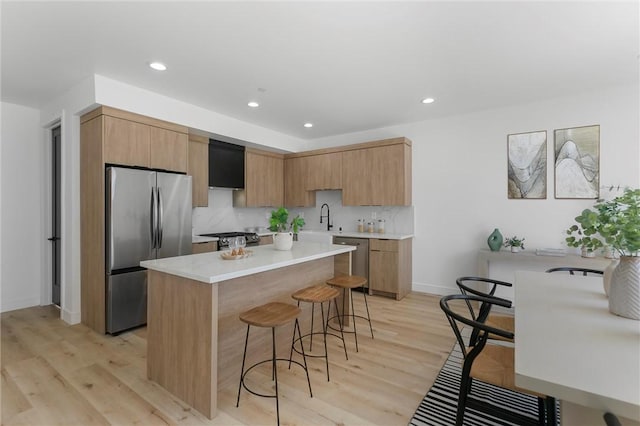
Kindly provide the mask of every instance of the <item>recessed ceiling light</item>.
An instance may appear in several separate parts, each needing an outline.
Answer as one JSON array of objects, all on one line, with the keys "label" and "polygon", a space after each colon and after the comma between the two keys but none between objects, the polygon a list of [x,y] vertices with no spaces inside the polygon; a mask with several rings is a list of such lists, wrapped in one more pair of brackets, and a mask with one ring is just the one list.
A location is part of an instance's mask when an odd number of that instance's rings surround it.
[{"label": "recessed ceiling light", "polygon": [[252,108],[256,108],[259,107],[259,103],[254,101],[249,101],[247,105]]},{"label": "recessed ceiling light", "polygon": [[152,62],[148,65],[153,69],[159,71],[164,71],[168,68],[163,63],[157,62]]},{"label": "recessed ceiling light", "polygon": [[313,127],[313,124],[311,123],[306,123],[305,122],[304,127],[309,128]]},{"label": "recessed ceiling light", "polygon": [[421,102],[424,104],[429,104],[434,102],[436,100],[433,98],[424,98]]}]

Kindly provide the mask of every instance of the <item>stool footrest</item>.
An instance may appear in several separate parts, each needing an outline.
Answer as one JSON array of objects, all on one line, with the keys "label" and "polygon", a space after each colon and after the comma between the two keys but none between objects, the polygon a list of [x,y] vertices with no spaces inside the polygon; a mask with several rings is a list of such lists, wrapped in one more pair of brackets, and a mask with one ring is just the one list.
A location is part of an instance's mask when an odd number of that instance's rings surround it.
[{"label": "stool footrest", "polygon": [[[253,391],[245,384],[244,380],[246,375],[254,368],[266,363],[271,363],[274,361],[271,359],[267,359],[254,364],[245,370],[241,377],[241,383],[242,387],[249,392],[254,395],[262,397],[271,398],[275,398],[278,396],[275,394],[262,394],[258,392]],[[296,364],[300,366],[303,370],[307,370],[305,366],[301,363],[295,360],[291,360],[287,358],[276,358],[276,361],[286,362]]]}]

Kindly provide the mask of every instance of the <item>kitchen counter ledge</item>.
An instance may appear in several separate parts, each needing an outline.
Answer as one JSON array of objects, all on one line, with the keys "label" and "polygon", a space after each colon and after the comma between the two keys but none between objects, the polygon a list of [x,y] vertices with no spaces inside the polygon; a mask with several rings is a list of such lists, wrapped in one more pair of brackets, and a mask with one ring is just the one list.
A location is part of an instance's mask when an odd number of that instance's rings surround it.
[{"label": "kitchen counter ledge", "polygon": [[143,261],[139,264],[145,268],[201,282],[213,284],[232,279],[272,270],[353,251],[355,247],[351,246],[305,242],[295,242],[291,251],[280,251],[275,249],[273,245],[254,246],[247,249],[253,251],[250,257],[237,260],[225,260],[220,257],[220,252],[213,252],[159,259]]}]

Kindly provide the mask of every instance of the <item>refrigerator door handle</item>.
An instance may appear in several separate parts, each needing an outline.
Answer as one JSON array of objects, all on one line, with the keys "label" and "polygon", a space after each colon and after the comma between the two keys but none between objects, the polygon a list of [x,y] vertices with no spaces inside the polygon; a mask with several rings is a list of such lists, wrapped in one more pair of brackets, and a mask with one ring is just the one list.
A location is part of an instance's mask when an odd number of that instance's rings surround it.
[{"label": "refrigerator door handle", "polygon": [[151,194],[150,215],[151,219],[150,222],[151,240],[151,244],[152,248],[156,248],[157,222],[156,215],[157,217],[157,206],[155,196],[155,189],[151,187]]},{"label": "refrigerator door handle", "polygon": [[158,209],[158,228],[157,247],[159,250],[162,246],[163,236],[163,198],[160,187],[157,188],[158,195],[157,199]]}]

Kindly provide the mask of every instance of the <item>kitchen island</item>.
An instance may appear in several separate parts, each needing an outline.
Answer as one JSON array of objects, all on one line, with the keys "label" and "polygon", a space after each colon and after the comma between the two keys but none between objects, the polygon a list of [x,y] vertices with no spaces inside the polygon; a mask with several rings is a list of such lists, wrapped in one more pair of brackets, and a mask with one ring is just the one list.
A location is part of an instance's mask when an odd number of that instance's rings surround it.
[{"label": "kitchen island", "polygon": [[[268,302],[277,301],[293,304],[291,294],[299,289],[324,282],[335,275],[349,275],[351,271],[351,253],[356,247],[328,244],[295,242],[291,251],[277,251],[272,245],[252,247],[250,257],[238,260],[223,260],[217,252],[144,261],[140,265],[148,269],[147,374],[147,376],[209,418],[215,417],[216,413],[218,389],[237,383],[239,379],[246,325],[237,318],[241,312]],[[252,333],[250,351],[247,355],[247,364],[270,357],[271,345],[269,331]],[[277,331],[278,357],[288,357],[293,326],[279,327]],[[300,319],[305,327],[312,311],[303,307]]]}]

